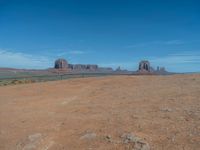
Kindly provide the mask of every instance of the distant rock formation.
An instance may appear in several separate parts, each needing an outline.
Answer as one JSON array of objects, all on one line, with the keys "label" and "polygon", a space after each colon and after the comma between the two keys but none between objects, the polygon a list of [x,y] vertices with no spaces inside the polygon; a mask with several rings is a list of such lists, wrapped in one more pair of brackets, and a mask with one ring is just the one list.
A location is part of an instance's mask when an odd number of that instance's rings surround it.
[{"label": "distant rock formation", "polygon": [[159,71],[162,72],[166,72],[165,67],[160,67]]},{"label": "distant rock formation", "polygon": [[67,69],[68,67],[68,62],[64,59],[58,59],[55,61],[55,65],[54,68],[57,69]]},{"label": "distant rock formation", "polygon": [[164,67],[157,67],[157,69],[155,69],[151,66],[149,61],[145,60],[140,61],[139,66],[137,71],[132,71],[124,70],[119,67],[115,70],[111,69],[113,68],[99,67],[98,65],[94,64],[69,64],[66,60],[61,58],[56,60],[55,63],[54,69],[50,70],[53,72],[58,73],[104,73],[121,74],[128,74],[145,75],[165,75],[170,74],[170,73],[166,71]]},{"label": "distant rock formation", "polygon": [[121,71],[121,67],[119,67],[121,66],[117,67],[115,71]]},{"label": "distant rock formation", "polygon": [[55,64],[54,69],[55,69],[60,72],[61,71],[66,71],[67,69],[67,72],[91,72],[98,71],[99,67],[98,69],[98,65],[86,64],[88,65],[82,64],[68,64],[68,62],[64,59],[60,58],[62,59],[57,59],[55,62]]},{"label": "distant rock formation", "polygon": [[156,74],[161,75],[172,74],[168,72],[167,72],[165,68],[166,67],[159,67],[158,65],[156,72],[155,70]]},{"label": "distant rock formation", "polygon": [[151,68],[150,63],[149,61],[144,60],[140,62],[139,65],[138,72],[142,73],[146,73],[151,72]]},{"label": "distant rock formation", "polygon": [[113,68],[107,67],[99,67],[98,70],[98,72],[103,73],[113,73],[114,69],[113,71]]},{"label": "distant rock formation", "polygon": [[68,67],[69,69],[74,70],[85,70],[96,71],[98,69],[98,65],[94,65],[88,64],[89,65],[77,64],[69,64]]},{"label": "distant rock formation", "polygon": [[87,65],[87,69],[94,71],[98,69],[98,65]]}]

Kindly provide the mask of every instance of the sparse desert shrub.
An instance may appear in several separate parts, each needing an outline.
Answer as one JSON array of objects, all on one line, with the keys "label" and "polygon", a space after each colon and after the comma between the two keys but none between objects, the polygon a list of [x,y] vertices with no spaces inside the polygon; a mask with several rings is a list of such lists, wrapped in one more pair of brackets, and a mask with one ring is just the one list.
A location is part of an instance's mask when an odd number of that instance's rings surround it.
[{"label": "sparse desert shrub", "polygon": [[13,80],[12,79],[11,84],[19,84],[24,83],[20,80]]}]

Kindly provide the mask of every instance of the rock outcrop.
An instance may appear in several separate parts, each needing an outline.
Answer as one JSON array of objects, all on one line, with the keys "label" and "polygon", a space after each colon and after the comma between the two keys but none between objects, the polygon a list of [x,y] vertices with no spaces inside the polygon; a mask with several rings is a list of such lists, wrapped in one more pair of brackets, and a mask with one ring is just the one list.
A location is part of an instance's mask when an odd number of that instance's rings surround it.
[{"label": "rock outcrop", "polygon": [[159,67],[158,65],[157,69],[155,69],[151,66],[149,61],[146,60],[140,61],[138,69],[135,73],[135,74],[140,75],[166,75],[173,74],[167,71],[166,70],[164,67]]},{"label": "rock outcrop", "polygon": [[149,72],[150,73],[151,72],[151,68],[150,63],[149,61],[144,60],[140,62],[139,65],[138,72],[143,73],[148,73]]},{"label": "rock outcrop", "polygon": [[98,69],[98,65],[94,65],[88,64],[89,65],[77,64],[69,64],[68,67],[69,69],[79,71],[83,70],[92,71],[96,71]]},{"label": "rock outcrop", "polygon": [[165,68],[166,67],[160,67],[158,66],[156,71],[154,72],[159,75],[163,75],[172,74],[168,72],[167,72]]},{"label": "rock outcrop", "polygon": [[60,70],[64,71],[62,70],[75,71],[77,72],[82,71],[80,72],[84,71],[88,72],[89,71],[97,71],[99,69],[98,66],[99,65],[87,64],[88,65],[82,64],[68,64],[68,62],[64,59],[58,59],[55,61],[55,65],[54,67],[56,70],[57,68],[59,72]]},{"label": "rock outcrop", "polygon": [[87,69],[94,71],[98,69],[98,65],[87,65]]},{"label": "rock outcrop", "polygon": [[108,73],[125,74],[129,74],[146,75],[164,75],[169,74],[165,69],[164,67],[157,67],[157,69],[155,69],[151,66],[149,61],[145,60],[140,61],[139,65],[138,70],[133,72],[134,71],[122,70],[119,66],[115,71],[111,68],[99,67],[98,65],[92,64],[68,64],[68,62],[64,59],[58,59],[55,61],[55,65],[53,71],[54,72],[59,73],[63,72],[63,73],[67,72],[76,73]]},{"label": "rock outcrop", "polygon": [[68,62],[64,59],[58,59],[55,61],[55,65],[54,68],[57,69],[67,69],[68,67]]},{"label": "rock outcrop", "polygon": [[124,134],[120,137],[123,139],[123,143],[126,144],[128,144],[126,148],[128,150],[150,150],[150,147],[148,143],[144,140],[142,138],[138,137],[135,135],[131,133],[126,133],[128,134]]}]

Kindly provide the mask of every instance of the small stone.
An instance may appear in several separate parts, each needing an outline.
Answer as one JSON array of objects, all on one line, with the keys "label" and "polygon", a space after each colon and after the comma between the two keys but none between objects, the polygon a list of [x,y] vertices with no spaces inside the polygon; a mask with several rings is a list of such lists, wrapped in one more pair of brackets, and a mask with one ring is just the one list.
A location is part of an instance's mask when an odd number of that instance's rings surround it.
[{"label": "small stone", "polygon": [[172,112],[172,109],[170,108],[161,108],[160,111],[167,112]]},{"label": "small stone", "polygon": [[42,139],[42,134],[40,133],[36,133],[34,134],[28,136],[28,137],[21,141],[17,144],[17,148],[15,149],[20,150],[33,150],[37,149],[37,148],[39,144]]},{"label": "small stone", "polygon": [[107,139],[111,139],[111,135],[107,135],[106,137]]},{"label": "small stone", "polygon": [[150,148],[149,144],[142,139],[138,137],[131,133],[125,133],[127,134],[123,134],[121,137],[123,141],[124,144],[129,144],[128,147],[132,146],[131,147],[131,150],[133,149],[134,150],[150,150]]},{"label": "small stone", "polygon": [[87,133],[79,138],[82,140],[84,139],[91,140],[96,138],[96,134],[92,132],[93,133]]},{"label": "small stone", "polygon": [[111,135],[108,135],[105,137],[108,142],[112,142],[112,139]]},{"label": "small stone", "polygon": [[138,140],[138,136],[137,138],[134,134],[130,133],[126,133],[128,134],[124,134],[120,137],[123,139],[123,143],[125,144],[137,141]]},{"label": "small stone", "polygon": [[42,137],[41,133],[35,133],[37,134],[29,135],[28,138],[31,142],[33,142],[37,140],[41,139],[41,135]]}]

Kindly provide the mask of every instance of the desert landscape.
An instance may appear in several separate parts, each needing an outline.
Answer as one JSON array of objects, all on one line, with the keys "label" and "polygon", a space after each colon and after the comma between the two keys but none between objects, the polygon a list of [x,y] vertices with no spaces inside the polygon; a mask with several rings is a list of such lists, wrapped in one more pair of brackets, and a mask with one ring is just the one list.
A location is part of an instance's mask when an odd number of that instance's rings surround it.
[{"label": "desert landscape", "polygon": [[199,150],[200,144],[200,74],[191,75],[174,75],[164,76],[148,75],[136,76],[132,75],[97,77],[84,78],[65,80],[4,86],[0,87],[0,149],[5,150],[102,150],[195,150]]},{"label": "desert landscape", "polygon": [[0,150],[200,150],[200,8],[200,0],[78,0],[0,0]]}]

